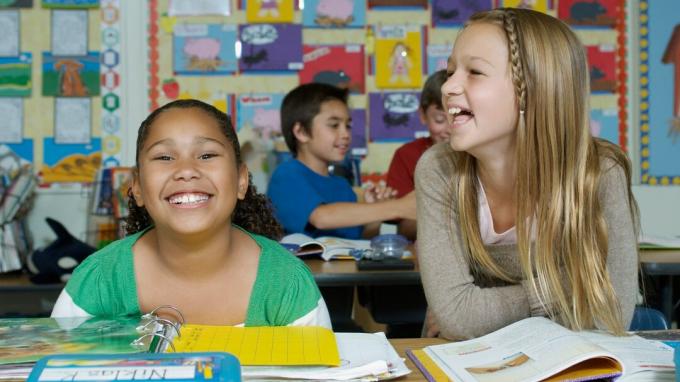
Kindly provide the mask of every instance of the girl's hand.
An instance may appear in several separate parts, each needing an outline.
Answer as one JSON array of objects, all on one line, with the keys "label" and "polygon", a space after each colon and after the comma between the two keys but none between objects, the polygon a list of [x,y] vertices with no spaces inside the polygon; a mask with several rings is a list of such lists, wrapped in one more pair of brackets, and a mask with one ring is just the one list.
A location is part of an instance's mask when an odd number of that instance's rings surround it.
[{"label": "girl's hand", "polygon": [[383,201],[392,199],[396,197],[397,191],[391,188],[392,187],[387,187],[384,181],[382,181],[377,185],[370,183],[367,184],[364,190],[364,201],[367,203],[371,203]]},{"label": "girl's hand", "polygon": [[438,326],[433,315],[429,309],[427,309],[426,314],[425,323],[425,327],[427,330],[424,337],[433,338],[438,336],[440,331]]}]

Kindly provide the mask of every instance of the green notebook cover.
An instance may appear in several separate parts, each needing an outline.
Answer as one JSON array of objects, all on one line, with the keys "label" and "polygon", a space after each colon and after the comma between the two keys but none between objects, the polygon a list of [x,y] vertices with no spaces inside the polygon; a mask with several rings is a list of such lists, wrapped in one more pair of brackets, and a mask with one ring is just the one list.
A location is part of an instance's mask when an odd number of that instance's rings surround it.
[{"label": "green notebook cover", "polygon": [[140,322],[139,317],[105,319],[105,318],[14,318],[0,319],[0,365],[23,363],[32,363],[46,355],[78,353],[135,353],[144,350],[133,347],[131,343],[140,336],[136,329]]}]

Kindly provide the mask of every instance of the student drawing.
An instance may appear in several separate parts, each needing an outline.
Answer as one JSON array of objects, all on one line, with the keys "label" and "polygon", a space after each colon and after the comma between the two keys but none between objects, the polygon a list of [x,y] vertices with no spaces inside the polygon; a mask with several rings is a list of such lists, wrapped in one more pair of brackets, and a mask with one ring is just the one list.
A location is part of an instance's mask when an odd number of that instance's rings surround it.
[{"label": "student drawing", "polygon": [[680,136],[680,24],[674,25],[674,27],[665,49],[662,59],[661,58],[662,63],[673,65],[675,74],[674,79],[673,115],[670,120],[669,127],[669,131],[668,135],[672,138],[674,145]]},{"label": "student drawing", "polygon": [[279,4],[282,0],[258,0],[260,7],[258,13],[258,17],[264,18],[265,17],[271,17],[275,18],[279,17]]},{"label": "student drawing", "polygon": [[393,47],[389,62],[390,76],[390,83],[403,82],[410,83],[409,71],[412,66],[411,58],[410,57],[411,50],[404,42],[397,42]]},{"label": "student drawing", "polygon": [[198,38],[196,39],[190,39],[186,40],[183,50],[188,57],[187,70],[212,71],[217,70],[221,63],[219,55],[221,44],[219,40],[211,38]]},{"label": "student drawing", "polygon": [[545,316],[573,330],[600,328],[622,336],[630,324],[638,292],[637,207],[631,190],[631,163],[619,146],[591,136],[587,55],[577,36],[564,22],[540,12],[516,8],[503,8],[474,14],[457,36],[447,69],[448,78],[441,88],[450,136],[447,142],[436,144],[421,156],[415,171],[418,222],[417,246],[421,276],[430,311],[426,320],[427,334],[457,339],[478,337],[530,316]]},{"label": "student drawing", "polygon": [[97,316],[138,316],[162,305],[171,305],[182,311],[187,322],[196,324],[262,326],[312,325],[331,327],[327,309],[308,267],[273,240],[281,238],[281,228],[273,216],[268,200],[252,184],[248,168],[242,161],[238,138],[228,116],[214,107],[197,100],[176,100],[153,111],[142,123],[139,129],[132,185],[129,190],[129,213],[125,226],[128,236],[112,243],[90,256],[76,268],[59,298],[52,313],[52,317]]},{"label": "student drawing", "polygon": [[60,95],[65,96],[81,97],[89,95],[87,89],[84,85],[80,75],[80,73],[84,65],[76,60],[66,59],[59,59],[54,64],[54,68],[59,74],[59,79]]},{"label": "student drawing", "polygon": [[325,26],[344,27],[354,20],[353,14],[354,10],[354,0],[320,0],[316,8],[316,15],[315,22],[320,25]]}]

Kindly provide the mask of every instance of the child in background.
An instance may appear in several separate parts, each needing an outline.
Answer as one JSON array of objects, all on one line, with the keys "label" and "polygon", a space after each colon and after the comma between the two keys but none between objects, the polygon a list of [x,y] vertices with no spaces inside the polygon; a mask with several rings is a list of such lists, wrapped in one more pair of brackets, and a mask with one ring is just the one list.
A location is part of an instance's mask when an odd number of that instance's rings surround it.
[{"label": "child in background", "polygon": [[[387,186],[397,191],[398,196],[406,195],[415,189],[414,176],[416,164],[423,153],[435,143],[449,140],[449,132],[446,114],[442,106],[441,87],[447,79],[446,70],[440,70],[430,75],[424,84],[420,98],[419,113],[421,122],[428,127],[430,137],[420,138],[403,145],[396,150],[390,164],[387,176]],[[416,240],[416,220],[402,219],[398,225],[398,232],[412,240]]]},{"label": "child in background", "polygon": [[498,9],[473,15],[457,38],[447,67],[448,78],[442,89],[451,137],[448,144],[438,144],[424,154],[416,168],[419,266],[431,314],[427,322],[429,335],[439,333],[450,340],[478,337],[524,318],[538,315],[547,316],[573,330],[601,328],[622,336],[630,324],[638,291],[637,207],[631,192],[630,162],[619,147],[591,136],[589,128],[590,89],[585,49],[571,29],[561,21],[539,12],[523,9]]},{"label": "child in background", "polygon": [[188,322],[198,324],[260,326],[315,325],[330,327],[328,311],[312,276],[304,264],[273,240],[281,237],[281,229],[272,214],[266,197],[258,193],[252,184],[248,170],[241,158],[238,140],[228,116],[212,106],[196,100],[178,100],[165,105],[151,113],[139,128],[133,181],[130,191],[130,213],[126,226],[129,236],[113,243],[92,255],[78,267],[62,292],[52,313],[52,317],[140,315],[162,305],[173,305],[181,311]]},{"label": "child in background", "polygon": [[411,193],[400,199],[393,199],[394,193],[389,187],[369,187],[364,192],[364,202],[358,202],[357,197],[348,181],[341,177],[329,175],[328,169],[329,163],[341,161],[350,147],[351,133],[351,123],[347,100],[347,91],[325,84],[311,83],[298,86],[285,96],[281,108],[282,130],[286,143],[294,158],[279,165],[273,173],[267,193],[274,205],[276,216],[282,224],[286,233],[302,233],[314,237],[326,235],[354,239],[373,236],[378,233],[380,224],[385,220],[415,218],[415,195]]}]

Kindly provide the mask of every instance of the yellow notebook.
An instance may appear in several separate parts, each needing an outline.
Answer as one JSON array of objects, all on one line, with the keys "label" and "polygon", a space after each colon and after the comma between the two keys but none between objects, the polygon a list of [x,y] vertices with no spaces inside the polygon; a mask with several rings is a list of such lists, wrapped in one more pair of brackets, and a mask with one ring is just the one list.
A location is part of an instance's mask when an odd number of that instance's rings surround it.
[{"label": "yellow notebook", "polygon": [[199,352],[214,351],[227,352],[236,356],[242,365],[258,366],[267,365],[290,365],[307,366],[311,365],[340,366],[340,360],[335,335],[330,329],[319,327],[243,327],[196,325],[187,324],[181,326],[180,336],[173,336],[172,345],[166,348],[166,352]]}]

